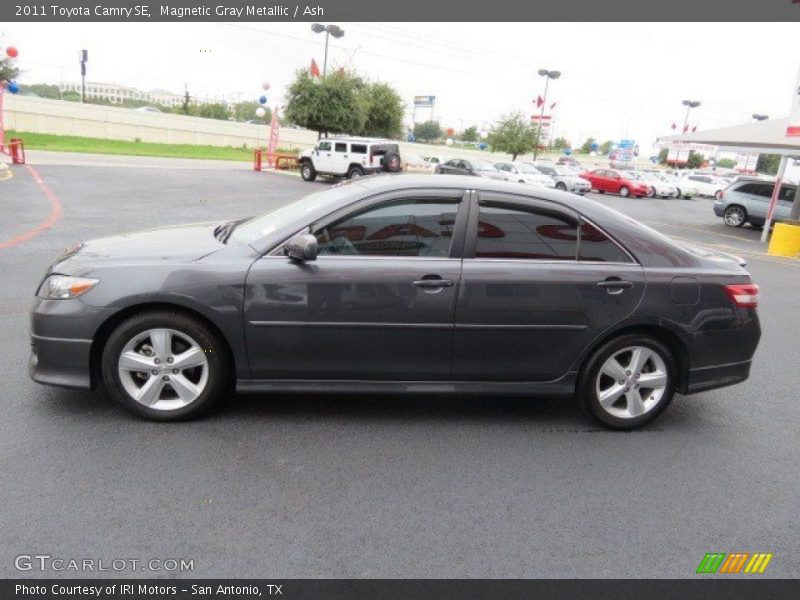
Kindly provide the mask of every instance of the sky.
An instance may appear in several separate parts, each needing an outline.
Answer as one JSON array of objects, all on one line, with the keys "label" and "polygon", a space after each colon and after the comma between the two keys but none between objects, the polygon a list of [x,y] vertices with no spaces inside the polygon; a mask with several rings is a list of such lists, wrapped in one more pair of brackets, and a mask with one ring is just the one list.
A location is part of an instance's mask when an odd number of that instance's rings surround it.
[{"label": "sky", "polygon": [[[688,120],[700,130],[746,122],[754,112],[777,117],[787,114],[800,63],[796,23],[336,23],[346,31],[342,39],[330,39],[328,68],[346,67],[367,78],[391,83],[405,101],[410,124],[413,95],[436,95],[436,119],[446,128],[489,127],[506,112],[536,113],[533,101],[544,92],[544,79],[536,74],[539,69],[560,70],[563,76],[549,85],[548,105],[554,102],[555,136],[564,136],[577,147],[590,135],[598,140],[635,139],[646,153],[657,137],[674,133],[670,124],[684,125],[684,99],[701,101]],[[18,47],[22,83],[79,81],[78,50],[89,49],[88,80],[182,93],[185,82],[193,95],[255,100],[261,93],[261,82],[270,81],[269,106],[281,105],[286,87],[297,69],[307,68],[312,58],[322,67],[325,36],[312,32],[308,23],[34,23],[0,24],[0,45]],[[426,120],[429,111],[419,108],[416,120]]]}]

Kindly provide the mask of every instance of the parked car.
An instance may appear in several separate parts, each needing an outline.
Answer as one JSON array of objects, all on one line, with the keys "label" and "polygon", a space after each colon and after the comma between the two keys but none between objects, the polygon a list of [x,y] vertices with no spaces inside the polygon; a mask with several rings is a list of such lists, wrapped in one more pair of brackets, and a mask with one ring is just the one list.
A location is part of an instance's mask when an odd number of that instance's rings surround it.
[{"label": "parked car", "polygon": [[[694,184],[698,191],[698,194],[703,196],[718,197],[722,190],[728,186],[726,182],[712,175],[702,174],[691,174],[682,178],[682,182]],[[679,183],[678,187],[682,187]]]},{"label": "parked car", "polygon": [[478,177],[401,175],[361,179],[357,185],[332,186],[258,217],[221,223],[172,226],[92,240],[72,246],[46,271],[32,308],[30,374],[39,383],[85,389],[103,384],[117,400],[141,418],[169,421],[192,418],[229,397],[233,388],[242,393],[294,391],[394,393],[425,392],[480,393],[578,397],[609,427],[629,429],[651,421],[666,408],[675,393],[690,394],[746,380],[760,335],[757,287],[736,257],[679,244],[628,217],[585,198],[536,187]]},{"label": "parked car", "polygon": [[688,199],[700,194],[699,191],[695,183],[685,178],[682,179],[667,172],[657,172],[656,175],[660,177],[672,185],[675,186],[678,197],[682,197]]},{"label": "parked car", "polygon": [[[714,203],[714,212],[716,216],[723,218],[725,224],[732,227],[742,227],[746,222],[756,227],[761,227],[765,224],[770,201],[775,187],[775,182],[745,180],[733,184],[722,192],[720,196]],[[788,219],[793,204],[797,186],[783,183],[780,190],[774,216],[775,222]]]},{"label": "parked car", "polygon": [[521,183],[525,183],[547,187],[555,187],[555,182],[552,178],[538,170],[537,168],[530,164],[517,162],[498,162],[493,165],[500,172],[506,174],[509,181],[515,181]]},{"label": "parked car", "polygon": [[301,152],[298,158],[302,178],[306,181],[314,181],[318,175],[352,179],[368,174],[383,172],[399,172],[402,168],[398,143],[387,140],[364,138],[331,138],[320,140],[315,148]]},{"label": "parked car", "polygon": [[590,182],[592,189],[596,189],[599,193],[616,193],[623,197],[633,196],[638,198],[646,196],[648,192],[648,185],[635,179],[630,176],[630,172],[621,170],[609,169],[597,169],[585,173],[581,176]]},{"label": "parked car", "polygon": [[555,183],[555,188],[565,191],[581,194],[589,192],[591,188],[589,181],[575,173],[575,171],[563,166],[553,166],[545,164],[535,164],[537,170],[553,179]]},{"label": "parked car", "polygon": [[143,106],[132,109],[136,112],[146,113],[159,114],[163,114],[163,111],[157,107],[151,106]]},{"label": "parked car", "polygon": [[435,170],[435,165],[432,163],[425,160],[421,156],[412,154],[406,154],[404,157],[402,171],[405,173],[423,173],[432,174]]},{"label": "parked car", "polygon": [[635,171],[634,173],[640,180],[649,186],[648,197],[674,198],[678,198],[677,186],[664,179],[657,174],[646,171]]},{"label": "parked car", "polygon": [[476,176],[502,180],[507,180],[509,176],[497,170],[491,162],[483,160],[453,158],[443,163],[439,163],[436,167],[435,172],[441,174],[466,175]]},{"label": "parked car", "polygon": [[587,170],[579,161],[572,157],[562,156],[557,161],[557,165],[564,165],[572,167],[580,170],[585,172]]}]

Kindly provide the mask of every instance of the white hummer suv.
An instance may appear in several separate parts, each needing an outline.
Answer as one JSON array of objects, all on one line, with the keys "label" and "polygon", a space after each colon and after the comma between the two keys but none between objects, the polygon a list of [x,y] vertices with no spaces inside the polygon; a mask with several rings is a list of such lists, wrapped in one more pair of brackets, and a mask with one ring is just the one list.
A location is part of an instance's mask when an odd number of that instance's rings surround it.
[{"label": "white hummer suv", "polygon": [[315,148],[303,151],[298,157],[302,178],[306,181],[314,181],[318,175],[353,178],[382,171],[397,172],[401,170],[401,161],[398,143],[387,140],[364,138],[330,138],[320,140]]}]

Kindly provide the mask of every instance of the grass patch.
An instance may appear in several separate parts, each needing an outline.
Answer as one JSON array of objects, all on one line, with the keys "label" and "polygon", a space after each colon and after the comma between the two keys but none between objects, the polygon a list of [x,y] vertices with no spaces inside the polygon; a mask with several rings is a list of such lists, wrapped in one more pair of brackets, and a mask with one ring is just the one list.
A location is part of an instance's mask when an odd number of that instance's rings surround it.
[{"label": "grass patch", "polygon": [[23,139],[26,150],[44,150],[66,152],[178,158],[224,160],[253,161],[253,148],[237,147],[228,147],[182,144],[164,144],[62,135],[7,131],[6,138],[17,137]]}]

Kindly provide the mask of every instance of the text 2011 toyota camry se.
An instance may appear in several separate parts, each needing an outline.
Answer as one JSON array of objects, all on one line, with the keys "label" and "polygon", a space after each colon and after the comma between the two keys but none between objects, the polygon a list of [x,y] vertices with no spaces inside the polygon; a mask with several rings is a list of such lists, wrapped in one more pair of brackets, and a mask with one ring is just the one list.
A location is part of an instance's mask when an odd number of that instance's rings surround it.
[{"label": "text 2011 toyota camry se", "polygon": [[639,223],[593,201],[563,192],[486,179],[403,175],[368,178],[323,190],[259,217],[220,224],[199,224],[155,229],[89,241],[72,246],[51,267],[39,287],[32,312],[30,374],[39,383],[90,389],[102,381],[113,396],[138,415],[159,421],[194,417],[233,392],[303,391],[308,392],[444,392],[579,397],[599,420],[613,428],[632,428],[652,420],[665,409],[675,393],[693,393],[745,381],[761,334],[757,314],[758,288],[735,257],[680,245]]}]

